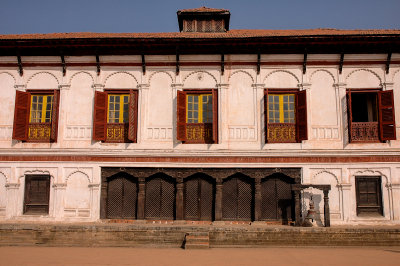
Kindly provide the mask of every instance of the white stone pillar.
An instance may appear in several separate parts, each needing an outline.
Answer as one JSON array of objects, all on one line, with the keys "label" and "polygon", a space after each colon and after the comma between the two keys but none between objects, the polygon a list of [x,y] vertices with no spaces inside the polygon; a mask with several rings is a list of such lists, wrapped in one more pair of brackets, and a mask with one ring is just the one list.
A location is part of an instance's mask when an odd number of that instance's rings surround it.
[{"label": "white stone pillar", "polygon": [[173,117],[172,124],[173,122],[172,129],[172,140],[174,148],[180,141],[177,140],[177,91],[182,91],[183,89],[183,84],[179,83],[173,83],[172,85],[171,83],[172,93],[172,98],[173,100],[171,104],[173,105],[172,107],[173,113]]},{"label": "white stone pillar", "polygon": [[351,218],[351,209],[353,205],[352,203],[351,190],[352,185],[348,183],[342,183],[341,185],[342,189],[343,207],[343,212],[342,210],[343,216],[343,221],[348,222]]},{"label": "white stone pillar", "polygon": [[138,88],[139,93],[138,94],[138,119],[137,124],[138,122],[137,129],[137,142],[138,144],[142,142],[144,138],[147,127],[148,121],[146,121],[146,110],[149,107],[145,104],[149,102],[148,97],[148,91],[150,87],[149,84],[139,84],[137,88]]},{"label": "white stone pillar", "polygon": [[91,200],[90,209],[90,214],[91,220],[96,220],[100,219],[100,184],[92,183],[91,182],[88,186],[90,190],[90,196]]},{"label": "white stone pillar", "polygon": [[56,220],[60,220],[64,217],[65,197],[65,193],[67,184],[65,183],[55,183],[53,184],[54,194],[54,216]]},{"label": "white stone pillar", "polygon": [[264,94],[265,84],[261,83],[254,83],[256,84],[252,84],[254,91],[253,95],[254,95],[255,110],[254,111],[255,119],[254,117],[255,124],[255,128],[256,140],[260,143],[265,143],[265,129],[264,127],[265,123],[264,108],[265,104],[264,103],[265,99],[264,98]]},{"label": "white stone pillar", "polygon": [[60,147],[60,142],[62,142],[64,138],[67,125],[67,110],[66,105],[67,107],[68,92],[70,88],[70,84],[59,85],[60,93],[60,95],[58,125],[58,131],[57,142]]},{"label": "white stone pillar", "polygon": [[393,220],[400,222],[400,183],[395,183],[397,184],[392,183],[391,185],[392,201],[393,216]]},{"label": "white stone pillar", "polygon": [[228,94],[229,84],[224,84],[220,83],[222,84],[217,84],[218,96],[218,145],[220,149],[222,149],[227,148],[229,136],[228,120],[229,108],[228,102],[229,102],[228,98]]},{"label": "white stone pillar", "polygon": [[342,140],[344,146],[348,144],[349,140],[348,124],[347,111],[347,105],[346,90],[347,84],[345,83],[338,83],[333,85],[335,88],[336,100],[338,104],[338,109],[337,107],[338,112],[339,134],[339,139]]},{"label": "white stone pillar", "polygon": [[21,206],[19,206],[20,201],[19,198],[19,194],[20,184],[18,183],[7,183],[5,184],[6,190],[6,218],[9,219],[18,216]]}]

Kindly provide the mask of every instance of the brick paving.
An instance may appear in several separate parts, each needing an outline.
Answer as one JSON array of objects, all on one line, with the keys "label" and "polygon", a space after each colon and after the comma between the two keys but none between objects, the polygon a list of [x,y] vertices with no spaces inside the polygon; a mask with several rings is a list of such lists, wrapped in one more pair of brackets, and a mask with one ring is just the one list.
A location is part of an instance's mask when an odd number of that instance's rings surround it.
[{"label": "brick paving", "polygon": [[157,249],[151,248],[96,248],[74,247],[0,247],[0,265],[106,265],[172,265],[176,266],[183,265],[216,265],[220,266],[229,265],[272,265],[276,266],[283,265],[339,265],[343,266],[348,265],[356,266],[382,265],[388,266],[399,265],[400,257],[400,247],[379,247],[357,248],[352,247],[340,248],[323,248],[319,247],[301,248],[235,248],[200,250],[188,250],[164,248]]}]

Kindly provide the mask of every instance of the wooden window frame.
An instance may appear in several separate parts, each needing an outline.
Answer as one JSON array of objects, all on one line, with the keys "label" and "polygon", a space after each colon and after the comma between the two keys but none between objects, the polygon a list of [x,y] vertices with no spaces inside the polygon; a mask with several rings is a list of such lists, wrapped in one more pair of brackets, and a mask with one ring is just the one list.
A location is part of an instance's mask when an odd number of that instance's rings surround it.
[{"label": "wooden window frame", "polygon": [[[59,105],[60,97],[60,91],[56,89],[53,90],[39,90],[17,91],[16,93],[15,108],[13,130],[13,139],[18,140],[25,142],[48,143],[57,142],[58,128]],[[31,122],[32,97],[36,95],[49,96],[53,96],[53,100],[51,110],[51,122]],[[38,137],[34,137],[30,134],[30,130],[34,130],[35,127],[37,131],[42,130],[44,135],[45,130],[47,131],[46,136]],[[40,135],[41,133],[37,133],[36,135]],[[47,127],[47,130],[42,127]]]},{"label": "wooden window frame", "polygon": [[[218,89],[186,89],[182,91],[178,91],[177,96],[177,140],[181,140],[183,144],[218,144]],[[213,103],[212,104],[213,121],[212,124],[212,141],[200,140],[187,140],[187,131],[186,129],[188,124],[187,119],[187,94],[211,94]]]},{"label": "wooden window frame", "polygon": [[[390,140],[396,140],[396,133],[395,112],[393,90],[384,91],[378,88],[346,88],[347,107],[347,111],[349,143],[379,143],[384,142]],[[375,93],[377,97],[377,106],[378,122],[378,140],[362,140],[352,141],[352,133],[353,123],[352,106],[352,95],[358,93]],[[392,102],[387,105],[388,100]]]},{"label": "wooden window frame", "polygon": [[[378,214],[382,216],[383,216],[383,212],[382,185],[382,177],[380,176],[357,176],[355,177],[356,199],[356,209],[357,216],[359,216],[363,214],[372,214],[370,215]],[[375,206],[367,205],[361,205],[359,184],[362,180],[363,179],[369,179],[373,180],[373,179],[377,182],[378,186],[376,188],[376,195],[378,203],[379,204]],[[369,211],[368,209],[374,210],[375,208],[375,211]]]},{"label": "wooden window frame", "polygon": [[[265,143],[300,143],[304,140],[308,140],[307,110],[307,101],[306,90],[301,91],[297,89],[286,88],[278,89],[272,89],[266,88],[264,91],[264,120],[265,126]],[[295,141],[280,141],[282,140],[274,141],[268,140],[268,126],[269,122],[268,115],[269,117],[268,106],[268,94],[282,95],[289,94],[295,94],[295,105],[294,109],[295,115],[294,114],[295,120]],[[290,122],[285,124],[291,124]]]},{"label": "wooden window frame", "polygon": [[[50,190],[50,175],[25,175],[25,184],[24,197],[23,214],[30,215],[38,215],[49,214],[49,210]],[[32,180],[35,180],[33,179],[41,180],[46,182],[46,189],[45,193],[47,193],[47,195],[45,195],[46,200],[46,204],[44,203],[31,203],[30,196],[31,196],[30,192],[30,188]],[[30,206],[34,207],[36,206],[40,206],[45,208],[45,212],[40,212],[30,211],[29,208]]]},{"label": "wooden window frame", "polygon": [[[106,143],[137,143],[138,117],[138,90],[134,89],[110,89],[103,92],[95,91],[95,97],[93,123],[93,140],[100,141]],[[124,95],[129,94],[129,104],[128,123],[108,123],[109,113],[109,95],[119,95]],[[125,139],[112,139],[108,138],[107,133],[108,127],[111,125],[119,126],[122,125],[123,129],[117,129],[120,130],[124,130]]]}]

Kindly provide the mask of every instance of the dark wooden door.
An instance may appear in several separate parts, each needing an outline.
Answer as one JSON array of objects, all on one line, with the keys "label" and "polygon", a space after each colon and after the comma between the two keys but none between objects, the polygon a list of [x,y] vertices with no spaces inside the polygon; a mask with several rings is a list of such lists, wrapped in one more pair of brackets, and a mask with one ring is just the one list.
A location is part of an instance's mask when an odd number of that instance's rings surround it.
[{"label": "dark wooden door", "polygon": [[383,215],[382,201],[381,192],[381,177],[356,177],[356,187],[357,209],[357,215],[364,214],[376,214]]},{"label": "dark wooden door", "polygon": [[152,177],[146,180],[146,192],[145,215],[145,219],[152,219],[161,220],[159,219],[173,220],[175,216],[175,183],[173,179],[165,175],[160,174]]},{"label": "dark wooden door", "polygon": [[136,219],[137,199],[137,181],[132,177],[128,175],[121,174],[116,176],[109,180],[108,184],[107,203],[107,218],[114,219]]},{"label": "dark wooden door", "polygon": [[222,215],[224,220],[242,220],[247,221],[253,219],[254,201],[254,187],[253,183],[251,179],[245,176],[240,175],[236,175],[227,179],[223,181],[222,204]]},{"label": "dark wooden door", "polygon": [[214,212],[214,184],[213,179],[202,177],[198,175],[197,176],[189,178],[185,180],[185,197],[184,201],[185,205],[185,220],[199,220],[212,221]]},{"label": "dark wooden door", "polygon": [[24,209],[24,214],[49,214],[49,206],[50,184],[50,175],[27,175],[25,178],[25,186]]},{"label": "dark wooden door", "polygon": [[293,183],[291,179],[279,176],[275,176],[263,179],[261,185],[261,220],[279,220],[285,222],[293,220],[294,216],[294,202],[293,195],[291,187]]}]

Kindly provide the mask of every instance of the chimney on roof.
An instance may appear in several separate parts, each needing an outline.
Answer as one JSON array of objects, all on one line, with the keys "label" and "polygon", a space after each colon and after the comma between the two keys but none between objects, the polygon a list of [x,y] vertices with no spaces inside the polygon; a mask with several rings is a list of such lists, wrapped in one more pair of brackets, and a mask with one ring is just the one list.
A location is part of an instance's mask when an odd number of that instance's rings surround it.
[{"label": "chimney on roof", "polygon": [[230,14],[229,10],[223,9],[218,9],[203,7],[199,8],[191,9],[186,9],[177,11],[178,20],[180,32],[227,32],[229,29],[229,24]]}]

